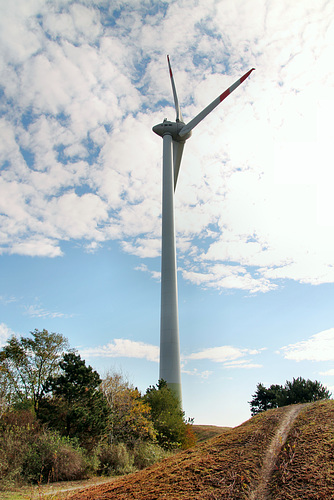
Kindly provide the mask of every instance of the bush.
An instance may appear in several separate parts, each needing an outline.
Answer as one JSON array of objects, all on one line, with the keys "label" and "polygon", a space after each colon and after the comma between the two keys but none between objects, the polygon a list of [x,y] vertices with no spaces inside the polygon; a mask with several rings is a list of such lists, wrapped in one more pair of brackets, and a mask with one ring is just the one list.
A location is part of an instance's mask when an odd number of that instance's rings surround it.
[{"label": "bush", "polygon": [[24,458],[30,445],[25,440],[25,430],[21,430],[18,426],[1,433],[0,438],[0,448],[1,452],[0,457],[0,489],[6,489],[21,483],[21,479],[22,465]]},{"label": "bush", "polygon": [[46,431],[36,436],[34,442],[31,442],[25,455],[22,466],[22,475],[27,482],[47,482],[76,480],[86,478],[89,467],[88,461],[85,457],[82,449],[71,442],[68,438],[60,437],[59,434],[53,431]]},{"label": "bush", "polygon": [[134,448],[134,466],[140,470],[150,466],[157,462],[162,460],[166,458],[172,454],[165,450],[156,444],[146,442],[142,442],[137,444]]},{"label": "bush", "polygon": [[97,455],[99,462],[98,472],[103,475],[122,474],[126,474],[134,471],[133,462],[134,464],[134,459],[133,454],[127,447],[124,443],[116,443],[108,446],[104,445],[103,444],[100,448]]},{"label": "bush", "polygon": [[34,415],[27,412],[19,412],[13,411],[2,418],[0,422],[0,489],[6,489],[13,486],[18,486],[24,483],[81,479],[86,477],[96,466],[93,459],[88,460],[83,449],[79,447],[77,441],[62,437],[55,431],[43,430],[35,419]]},{"label": "bush", "polygon": [[172,452],[166,451],[157,444],[146,442],[137,442],[133,449],[129,449],[123,442],[110,445],[102,445],[100,446],[97,454],[99,462],[98,473],[102,475],[125,474],[146,468],[147,467],[170,456]]}]

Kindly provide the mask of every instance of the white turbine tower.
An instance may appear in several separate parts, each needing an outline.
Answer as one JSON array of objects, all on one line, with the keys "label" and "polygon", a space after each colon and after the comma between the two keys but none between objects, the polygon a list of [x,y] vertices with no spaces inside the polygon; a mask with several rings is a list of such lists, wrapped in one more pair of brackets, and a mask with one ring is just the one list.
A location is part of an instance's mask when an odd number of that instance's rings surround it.
[{"label": "white turbine tower", "polygon": [[166,119],[161,123],[153,127],[153,131],[163,138],[162,210],[162,245],[161,268],[161,314],[160,337],[160,371],[159,378],[164,379],[178,397],[182,406],[181,377],[178,314],[177,277],[174,219],[174,195],[185,141],[191,136],[193,128],[201,121],[221,102],[239,86],[250,74],[254,69],[250,70],[218,97],[186,125],[183,121],[169,58],[167,57],[176,112],[176,122],[171,122]]}]

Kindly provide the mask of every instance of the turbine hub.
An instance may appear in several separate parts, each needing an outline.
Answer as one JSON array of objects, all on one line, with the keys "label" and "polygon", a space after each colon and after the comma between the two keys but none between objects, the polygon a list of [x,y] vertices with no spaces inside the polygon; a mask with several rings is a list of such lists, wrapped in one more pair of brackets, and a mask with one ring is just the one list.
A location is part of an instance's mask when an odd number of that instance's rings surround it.
[{"label": "turbine hub", "polygon": [[168,134],[172,136],[173,140],[179,142],[183,142],[188,139],[191,135],[191,130],[189,133],[182,137],[179,136],[179,133],[185,125],[184,122],[179,121],[175,122],[168,121],[167,119],[163,119],[165,120],[161,123],[153,127],[153,132],[154,132],[161,137],[162,137],[166,134]]}]

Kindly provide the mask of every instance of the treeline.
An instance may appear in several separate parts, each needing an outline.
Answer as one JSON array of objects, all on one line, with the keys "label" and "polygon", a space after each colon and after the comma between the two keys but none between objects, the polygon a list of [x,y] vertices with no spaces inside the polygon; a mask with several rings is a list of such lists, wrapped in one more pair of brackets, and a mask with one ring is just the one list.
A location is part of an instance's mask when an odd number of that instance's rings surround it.
[{"label": "treeline", "polygon": [[257,388],[255,394],[252,395],[252,399],[249,403],[251,407],[251,412],[252,416],[264,411],[274,408],[300,403],[304,403],[316,401],[324,399],[330,399],[332,395],[329,390],[318,381],[305,380],[303,377],[297,377],[290,381],[286,381],[285,385],[273,384],[267,388],[261,383],[257,384]]},{"label": "treeline", "polygon": [[12,337],[0,351],[0,488],[25,483],[81,479],[96,474],[121,474],[145,467],[166,456],[174,450],[180,448],[187,448],[195,444],[195,436],[191,428],[191,421],[187,421],[177,398],[163,380],[149,387],[143,395],[119,373],[109,373],[104,379],[85,362],[75,350],[71,349],[66,338],[59,334],[35,329],[28,337]]}]

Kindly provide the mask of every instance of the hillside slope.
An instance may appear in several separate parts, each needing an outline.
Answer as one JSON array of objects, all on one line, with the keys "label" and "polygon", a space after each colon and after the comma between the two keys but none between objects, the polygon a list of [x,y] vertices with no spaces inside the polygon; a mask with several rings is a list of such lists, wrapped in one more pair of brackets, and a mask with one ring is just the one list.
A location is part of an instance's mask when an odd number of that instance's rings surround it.
[{"label": "hillside slope", "polygon": [[295,405],[268,411],[252,418],[243,424],[189,450],[180,453],[143,471],[124,477],[112,480],[106,484],[75,493],[70,498],[74,500],[124,500],[135,499],[142,500],[165,499],[171,500],[190,499],[212,500],[219,499],[304,499],[334,498],[334,400],[303,405]]},{"label": "hillside slope", "polygon": [[213,437],[220,435],[227,430],[229,430],[232,428],[228,427],[222,427],[211,425],[198,425],[194,424],[193,426],[192,424],[192,429],[196,437],[198,443],[205,441]]},{"label": "hillside slope", "polygon": [[324,499],[328,500],[334,498],[334,400],[311,403],[305,407],[292,426],[286,441],[280,452],[275,464],[275,470],[270,484],[269,497],[277,500],[308,499],[317,500]]}]

